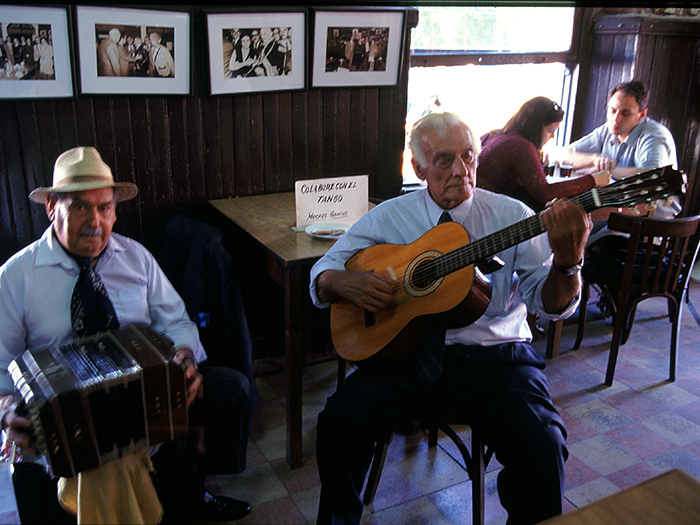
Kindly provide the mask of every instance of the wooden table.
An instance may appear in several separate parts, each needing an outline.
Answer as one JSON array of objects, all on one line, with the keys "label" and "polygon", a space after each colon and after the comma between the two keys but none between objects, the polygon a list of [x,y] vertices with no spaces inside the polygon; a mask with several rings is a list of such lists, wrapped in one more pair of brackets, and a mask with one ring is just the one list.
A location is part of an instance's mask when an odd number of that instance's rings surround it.
[{"label": "wooden table", "polygon": [[700,523],[700,482],[679,469],[674,469],[651,479],[601,499],[578,509],[544,521],[540,525],[655,525],[663,524],[686,525],[696,525]]},{"label": "wooden table", "polygon": [[287,459],[291,469],[300,466],[302,461],[302,386],[301,375],[304,364],[303,337],[306,329],[302,312],[304,301],[309,300],[308,288],[303,284],[311,265],[327,252],[333,241],[315,239],[303,232],[296,232],[291,229],[296,225],[295,192],[212,200],[208,202],[253,239],[267,255],[269,274],[284,289],[285,369],[287,380],[286,413],[287,435]]}]

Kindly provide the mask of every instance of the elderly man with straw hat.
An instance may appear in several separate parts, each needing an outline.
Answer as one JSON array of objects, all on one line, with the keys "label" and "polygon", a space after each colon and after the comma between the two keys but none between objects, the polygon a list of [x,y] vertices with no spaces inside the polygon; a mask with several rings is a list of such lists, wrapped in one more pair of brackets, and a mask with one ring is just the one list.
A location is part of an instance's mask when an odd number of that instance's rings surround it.
[{"label": "elderly man with straw hat", "polygon": [[[137,186],[127,182],[115,182],[110,168],[94,147],[76,147],[61,154],[55,162],[52,187],[36,188],[29,196],[31,201],[44,205],[51,223],[40,239],[21,250],[0,267],[0,418],[6,438],[31,458],[36,450],[29,421],[19,410],[7,368],[10,362],[26,349],[33,350],[65,345],[73,339],[135,323],[148,324],[171,339],[177,350],[176,360],[182,364],[188,383],[188,403],[191,421],[200,421],[204,426],[203,443],[208,457],[215,453],[218,472],[195,466],[194,470],[182,468],[185,461],[176,442],[163,443],[151,458],[156,471],[152,478],[166,517],[179,518],[192,510],[198,516],[229,521],[243,517],[251,510],[247,503],[222,496],[213,496],[204,489],[204,478],[209,473],[238,473],[244,469],[250,413],[250,385],[244,374],[229,368],[209,366],[195,324],[189,319],[183,302],[150,253],[136,241],[112,232],[116,219],[116,204],[137,196]],[[32,517],[51,508],[54,502],[35,501],[18,493],[18,506]],[[57,522],[56,514],[43,514],[35,522]]]}]

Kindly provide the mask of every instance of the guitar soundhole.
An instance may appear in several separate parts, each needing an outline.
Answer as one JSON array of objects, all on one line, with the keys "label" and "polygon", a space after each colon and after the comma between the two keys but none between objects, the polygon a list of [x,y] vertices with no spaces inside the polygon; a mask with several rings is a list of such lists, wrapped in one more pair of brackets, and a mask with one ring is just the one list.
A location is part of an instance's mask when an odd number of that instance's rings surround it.
[{"label": "guitar soundhole", "polygon": [[404,277],[404,288],[407,293],[414,297],[419,297],[428,295],[438,288],[445,277],[436,278],[437,272],[434,260],[443,254],[437,251],[429,251],[421,254],[412,261],[407,268]]}]

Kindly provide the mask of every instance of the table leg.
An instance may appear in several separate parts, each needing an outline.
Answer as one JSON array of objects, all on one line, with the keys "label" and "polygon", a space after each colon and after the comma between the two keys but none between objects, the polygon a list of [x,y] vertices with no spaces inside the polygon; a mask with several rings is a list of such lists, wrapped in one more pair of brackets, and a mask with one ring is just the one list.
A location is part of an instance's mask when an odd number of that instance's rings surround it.
[{"label": "table leg", "polygon": [[302,375],[304,355],[302,344],[302,327],[304,296],[309,291],[303,290],[302,267],[289,267],[284,270],[285,332],[285,355],[287,382],[286,411],[287,429],[287,462],[293,470],[302,464]]}]

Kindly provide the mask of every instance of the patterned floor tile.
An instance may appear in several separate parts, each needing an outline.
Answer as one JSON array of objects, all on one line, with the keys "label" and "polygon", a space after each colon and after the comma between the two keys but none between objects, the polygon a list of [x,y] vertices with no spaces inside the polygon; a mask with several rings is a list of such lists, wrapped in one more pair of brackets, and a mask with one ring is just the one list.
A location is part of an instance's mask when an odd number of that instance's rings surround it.
[{"label": "patterned floor tile", "polygon": [[608,404],[601,399],[596,400],[570,407],[567,411],[576,417],[585,424],[599,433],[603,433],[615,428],[623,426],[631,422],[630,418]]},{"label": "patterned floor tile", "polygon": [[677,413],[669,411],[651,416],[641,421],[643,425],[652,430],[665,437],[679,446],[683,446],[698,440],[700,440],[700,425],[693,422]]},{"label": "patterned floor tile", "polygon": [[568,447],[570,453],[578,458],[587,465],[597,471],[600,475],[605,476],[639,462],[639,458],[631,454],[608,438],[603,435],[599,435],[572,444]]}]

